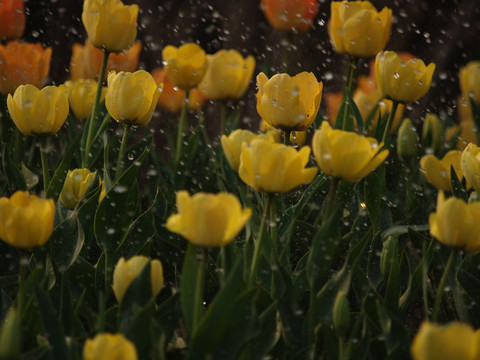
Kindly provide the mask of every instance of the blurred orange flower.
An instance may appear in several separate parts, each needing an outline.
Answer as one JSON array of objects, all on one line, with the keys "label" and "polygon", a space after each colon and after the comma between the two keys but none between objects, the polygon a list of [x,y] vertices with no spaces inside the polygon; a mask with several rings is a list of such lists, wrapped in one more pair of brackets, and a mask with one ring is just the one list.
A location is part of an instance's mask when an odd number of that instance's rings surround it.
[{"label": "blurred orange flower", "polygon": [[318,5],[316,0],[261,0],[261,7],[268,21],[271,25],[273,27],[280,30],[293,30],[301,32],[307,32],[312,25],[312,21],[318,12]]},{"label": "blurred orange flower", "polygon": [[49,74],[50,63],[52,51],[51,47],[44,49],[40,43],[21,43],[17,41],[12,41],[4,45],[0,44],[0,93],[5,94],[13,93],[19,85],[31,84],[39,88],[43,87]]},{"label": "blurred orange flower", "polygon": [[[73,45],[71,61],[70,62],[70,79],[73,81],[81,79],[93,79],[98,80],[100,69],[104,55],[103,51],[97,48],[87,39],[84,45],[76,43]],[[108,60],[106,72],[106,77],[109,71],[114,71],[118,72],[122,71],[129,72],[133,72],[137,70],[139,61],[139,57],[142,46],[141,42],[137,41],[132,47],[125,51],[118,53],[110,53]]]},{"label": "blurred orange flower", "polygon": [[26,20],[24,7],[23,0],[2,0],[0,8],[0,40],[20,39],[23,35],[25,27]]}]

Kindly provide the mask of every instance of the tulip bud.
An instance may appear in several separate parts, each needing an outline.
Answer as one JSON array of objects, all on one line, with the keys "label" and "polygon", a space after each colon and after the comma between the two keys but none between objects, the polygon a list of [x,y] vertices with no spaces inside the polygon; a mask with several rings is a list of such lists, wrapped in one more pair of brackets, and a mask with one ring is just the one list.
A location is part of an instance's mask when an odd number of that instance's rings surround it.
[{"label": "tulip bud", "polygon": [[138,360],[138,355],[134,344],[121,334],[116,334],[102,333],[97,335],[92,339],[87,339],[83,348],[83,360],[97,360],[95,359],[110,360],[118,359],[127,360]]},{"label": "tulip bud", "polygon": [[390,271],[392,261],[396,261],[396,255],[398,251],[397,243],[398,244],[397,240],[390,236],[383,244],[383,248],[380,257],[380,267],[381,273],[384,278],[388,278]]},{"label": "tulip bud", "polygon": [[0,333],[0,358],[3,359],[12,358],[10,359],[16,358],[20,355],[21,339],[21,328],[20,317],[15,308],[11,308],[8,312],[1,328]]},{"label": "tulip bud", "polygon": [[77,169],[73,170],[68,170],[68,171],[59,199],[63,206],[69,209],[73,210],[85,195],[88,189],[93,182],[95,178],[96,172],[92,172],[88,169]]},{"label": "tulip bud", "polygon": [[441,122],[437,115],[433,114],[427,114],[425,118],[422,134],[422,144],[432,149],[433,153],[437,153],[441,149],[443,142],[443,131]]},{"label": "tulip bud", "polygon": [[340,334],[345,334],[348,330],[350,326],[350,321],[351,323],[349,304],[346,295],[342,290],[337,295],[334,303],[333,314],[333,324],[336,331]]},{"label": "tulip bud", "polygon": [[399,129],[397,140],[397,152],[400,159],[406,162],[416,157],[418,153],[418,138],[415,127],[412,124],[411,119],[407,118],[403,120],[402,124]]}]

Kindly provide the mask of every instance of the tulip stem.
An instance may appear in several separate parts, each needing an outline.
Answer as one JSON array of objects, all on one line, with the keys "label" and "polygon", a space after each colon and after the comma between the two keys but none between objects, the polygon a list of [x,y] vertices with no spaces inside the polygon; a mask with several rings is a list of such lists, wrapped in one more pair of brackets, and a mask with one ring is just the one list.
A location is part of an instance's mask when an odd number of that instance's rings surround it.
[{"label": "tulip stem", "polygon": [[198,267],[196,283],[194,298],[194,304],[192,326],[192,332],[195,332],[200,322],[202,316],[203,310],[203,297],[205,281],[205,272],[207,256],[208,256],[206,248],[202,248],[201,251],[200,260],[198,264]]},{"label": "tulip stem", "polygon": [[284,139],[283,137],[284,143],[284,145],[290,145],[290,137],[291,131],[289,130],[285,130],[283,133]]},{"label": "tulip stem", "polygon": [[85,150],[84,156],[82,160],[82,167],[87,167],[88,162],[89,154],[93,145],[94,132],[96,128],[96,122],[98,114],[97,114],[104,82],[105,75],[108,59],[110,52],[104,49],[104,54],[99,76],[97,88],[93,106],[92,111],[88,124],[88,132],[86,141]]},{"label": "tulip stem", "polygon": [[264,206],[257,240],[255,246],[254,254],[251,266],[248,283],[249,285],[253,284],[254,279],[256,271],[258,264],[261,246],[262,240],[264,235],[266,222],[270,207],[270,205],[273,199],[273,194],[267,194],[266,202]]},{"label": "tulip stem", "polygon": [[[340,179],[338,178],[333,178],[331,183],[330,184],[330,188],[328,196],[327,203],[325,210],[323,214],[323,219],[322,223],[325,223],[328,219],[331,214],[334,205]],[[315,221],[314,225],[317,225],[320,220],[320,217]]]},{"label": "tulip stem", "polygon": [[392,108],[387,121],[383,136],[382,141],[386,147],[388,144],[388,140],[393,122],[393,121],[399,102],[395,100],[392,100]]},{"label": "tulip stem", "polygon": [[225,132],[226,128],[227,110],[227,105],[226,101],[223,101],[221,104],[221,108],[220,127],[220,138]]},{"label": "tulip stem", "polygon": [[351,56],[353,57],[349,57],[347,65],[346,81],[345,83],[342,102],[344,106],[343,107],[342,121],[341,128],[342,130],[353,131],[353,123],[348,125],[348,118],[350,115],[350,106],[347,106],[346,102],[347,96],[348,91],[352,96],[355,84],[357,70],[358,58]]},{"label": "tulip stem", "polygon": [[184,102],[182,106],[179,122],[177,138],[175,157],[175,168],[177,168],[179,163],[182,156],[183,140],[183,135],[186,121],[187,109],[189,96],[189,92],[187,89]]},{"label": "tulip stem", "polygon": [[436,295],[434,305],[432,316],[432,322],[436,322],[441,303],[446,282],[452,267],[455,258],[458,251],[454,248],[452,248],[439,284]]},{"label": "tulip stem", "polygon": [[122,174],[123,170],[125,153],[128,141],[128,137],[130,125],[124,125],[124,130],[120,147],[118,155],[115,173],[114,181],[118,180]]},{"label": "tulip stem", "polygon": [[39,140],[41,159],[43,175],[44,187],[44,191],[46,194],[50,181],[50,179],[48,163],[48,154],[47,137],[40,137]]}]

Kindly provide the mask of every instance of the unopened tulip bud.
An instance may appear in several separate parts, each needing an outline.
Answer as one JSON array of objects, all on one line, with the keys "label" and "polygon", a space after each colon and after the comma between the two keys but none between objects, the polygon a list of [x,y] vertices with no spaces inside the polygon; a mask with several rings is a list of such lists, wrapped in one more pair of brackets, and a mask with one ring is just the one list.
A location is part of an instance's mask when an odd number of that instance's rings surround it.
[{"label": "unopened tulip bud", "polygon": [[409,118],[403,120],[402,124],[399,129],[397,140],[397,151],[398,155],[402,160],[406,162],[416,157],[418,153],[418,138],[416,130]]},{"label": "unopened tulip bud", "polygon": [[441,149],[443,142],[443,131],[442,126],[440,120],[437,115],[433,114],[427,114],[425,118],[422,134],[422,141],[423,145],[429,147],[436,153]]},{"label": "unopened tulip bud", "polygon": [[388,278],[392,262],[395,261],[395,255],[397,251],[396,246],[397,248],[397,241],[391,237],[388,237],[386,241],[383,244],[383,248],[380,257],[380,267],[381,273],[384,278]]},{"label": "unopened tulip bud", "polygon": [[349,304],[346,295],[342,290],[337,295],[334,303],[333,314],[333,322],[335,330],[340,334],[345,334],[348,330],[350,326],[351,319],[350,318],[350,313]]}]

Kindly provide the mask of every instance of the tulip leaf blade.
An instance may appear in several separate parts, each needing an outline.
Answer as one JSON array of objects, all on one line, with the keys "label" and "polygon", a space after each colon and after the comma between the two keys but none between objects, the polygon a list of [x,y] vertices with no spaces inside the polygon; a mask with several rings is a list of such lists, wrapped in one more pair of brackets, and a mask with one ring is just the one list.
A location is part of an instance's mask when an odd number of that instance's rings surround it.
[{"label": "tulip leaf blade", "polygon": [[11,156],[8,151],[7,144],[5,144],[2,151],[2,167],[4,172],[6,176],[8,186],[11,193],[13,193],[18,190],[26,190],[27,188],[26,182],[20,169],[15,165],[13,160]]},{"label": "tulip leaf blade", "polygon": [[181,279],[180,302],[186,327],[190,335],[193,331],[193,313],[195,305],[194,300],[197,283],[196,282],[198,267],[198,262],[196,256],[196,247],[192,244],[188,242],[187,250],[183,262],[182,274]]},{"label": "tulip leaf blade", "polygon": [[463,200],[468,203],[468,195],[462,182],[459,180],[453,167],[453,165],[452,164],[450,168],[451,182],[452,192],[454,196]]},{"label": "tulip leaf blade", "polygon": [[73,215],[56,226],[52,233],[50,240],[50,244],[52,255],[52,259],[57,269],[61,273],[67,271],[77,258],[83,246],[85,238],[84,232],[81,224],[76,215]]},{"label": "tulip leaf blade", "polygon": [[364,124],[362,116],[353,98],[352,94],[348,88],[346,90],[345,88],[346,99],[347,97],[348,104],[352,110],[353,116],[356,121],[358,132],[361,135],[365,134],[364,133]]}]

